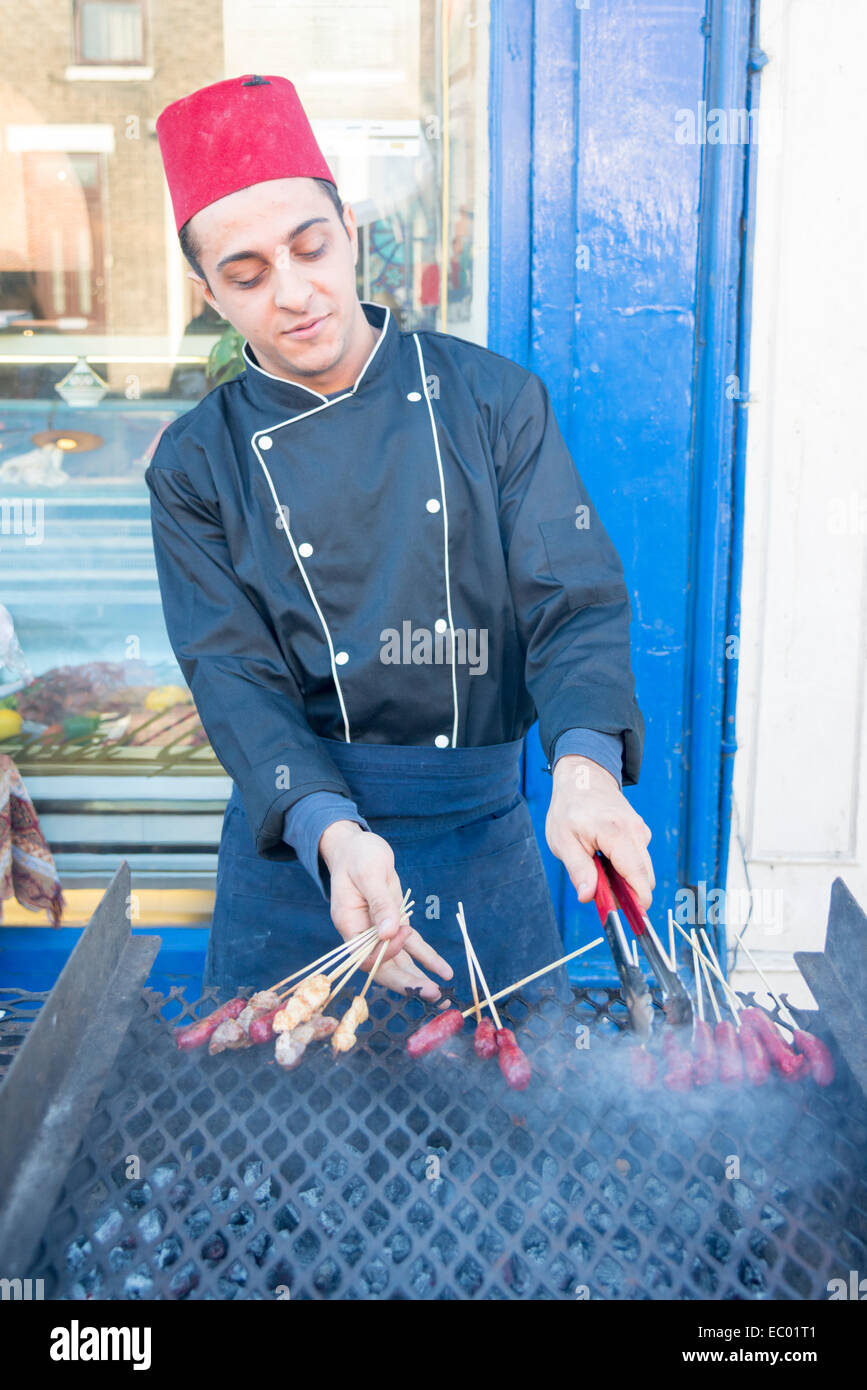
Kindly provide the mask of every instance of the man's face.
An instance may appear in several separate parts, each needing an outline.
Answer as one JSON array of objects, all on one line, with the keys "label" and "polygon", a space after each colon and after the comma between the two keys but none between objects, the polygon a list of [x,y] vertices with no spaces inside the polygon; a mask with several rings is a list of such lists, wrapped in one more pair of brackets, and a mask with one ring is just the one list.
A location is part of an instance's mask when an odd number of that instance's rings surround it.
[{"label": "man's face", "polygon": [[211,290],[193,275],[209,303],[249,341],[260,365],[276,374],[311,381],[326,377],[352,350],[353,340],[367,323],[360,313],[356,290],[357,233],[352,210],[346,205],[343,226],[328,195],[310,178],[288,178],[260,183],[228,195],[196,213],[190,226],[200,251],[199,260]]}]

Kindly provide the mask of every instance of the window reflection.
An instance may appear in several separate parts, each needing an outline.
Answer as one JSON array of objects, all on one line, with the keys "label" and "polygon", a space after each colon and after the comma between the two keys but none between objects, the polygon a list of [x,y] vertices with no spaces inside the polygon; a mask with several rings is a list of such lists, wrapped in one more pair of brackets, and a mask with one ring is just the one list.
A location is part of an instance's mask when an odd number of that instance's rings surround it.
[{"label": "window reflection", "polygon": [[[193,88],[247,72],[286,74],[295,83],[344,200],[352,203],[360,229],[358,295],[390,306],[402,329],[432,328],[485,342],[487,287],[487,7],[469,0],[312,0],[198,0],[78,0],[67,8],[38,2],[0,18],[7,62],[1,85],[5,139],[0,152],[0,536],[0,706],[18,710],[22,727],[0,742],[26,775],[77,776],[106,772],[221,775],[165,636],[150,537],[149,499],[142,475],[164,427],[215,385],[214,362],[225,376],[240,368],[240,340],[201,298],[178,247],[153,124],[161,109]],[[21,25],[31,27],[27,43],[15,45]]]}]

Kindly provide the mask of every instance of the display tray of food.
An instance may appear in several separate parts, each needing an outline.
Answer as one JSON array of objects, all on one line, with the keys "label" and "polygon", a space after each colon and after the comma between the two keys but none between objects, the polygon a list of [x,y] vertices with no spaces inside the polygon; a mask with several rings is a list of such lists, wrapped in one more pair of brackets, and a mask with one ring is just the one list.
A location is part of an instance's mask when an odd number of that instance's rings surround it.
[{"label": "display tray of food", "polygon": [[0,700],[0,751],[11,755],[23,776],[38,774],[69,775],[97,772],[180,774],[225,774],[212,750],[187,686],[164,681],[142,660],[119,662],[103,661],[53,667]]}]

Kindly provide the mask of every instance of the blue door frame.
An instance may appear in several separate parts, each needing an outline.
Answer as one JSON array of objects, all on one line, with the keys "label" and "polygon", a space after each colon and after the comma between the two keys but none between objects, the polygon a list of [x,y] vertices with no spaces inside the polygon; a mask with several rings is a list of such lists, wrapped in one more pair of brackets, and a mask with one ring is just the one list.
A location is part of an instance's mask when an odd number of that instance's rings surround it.
[{"label": "blue door frame", "polygon": [[[633,664],[647,733],[640,784],[626,793],[651,828],[656,885],[652,913],[661,926],[679,887],[724,886],[729,828],[736,678],[745,446],[755,146],[729,142],[707,143],[706,113],[756,110],[762,56],[755,47],[756,0],[687,0],[677,8],[650,0],[492,0],[490,122],[491,145],[489,347],[526,364],[545,381],[574,459],[623,560],[633,608]],[[535,726],[526,740],[525,785],[567,949],[599,931],[594,907],[580,905],[563,867],[548,851],[543,834],[551,784]],[[575,981],[615,982],[610,960],[603,947],[575,963]],[[686,112],[693,113],[693,141],[676,138],[690,132]]]}]

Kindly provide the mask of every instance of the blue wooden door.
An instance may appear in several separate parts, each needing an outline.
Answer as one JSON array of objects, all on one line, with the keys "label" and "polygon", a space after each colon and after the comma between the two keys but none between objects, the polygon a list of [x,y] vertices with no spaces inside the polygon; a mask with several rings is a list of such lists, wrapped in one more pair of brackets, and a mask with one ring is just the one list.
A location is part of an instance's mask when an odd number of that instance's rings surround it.
[{"label": "blue wooden door", "polygon": [[[733,751],[734,671],[726,667],[726,638],[737,629],[738,449],[743,447],[743,396],[726,388],[743,365],[745,217],[751,150],[707,143],[706,104],[742,109],[752,97],[749,0],[684,0],[677,7],[655,1],[493,0],[490,138],[492,142],[490,346],[528,365],[544,379],[578,468],[623,560],[633,608],[633,664],[647,733],[640,784],[626,793],[653,831],[652,850],[657,883],[651,916],[661,928],[679,885],[723,882],[728,828],[727,760]],[[544,844],[544,823],[552,783],[534,726],[527,740],[525,786],[568,949],[599,932],[595,908],[579,905],[570,880]],[[575,980],[614,980],[610,959],[604,947],[576,962]]]}]

